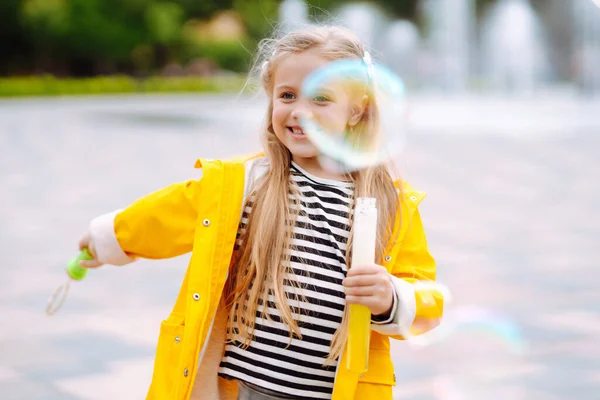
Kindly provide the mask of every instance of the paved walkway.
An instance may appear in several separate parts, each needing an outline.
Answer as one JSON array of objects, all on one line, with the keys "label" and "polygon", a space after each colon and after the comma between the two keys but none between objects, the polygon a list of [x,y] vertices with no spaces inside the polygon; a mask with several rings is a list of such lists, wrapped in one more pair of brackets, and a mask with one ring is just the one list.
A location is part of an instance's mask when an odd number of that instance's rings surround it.
[{"label": "paved walkway", "polygon": [[[600,249],[600,129],[599,104],[583,104],[563,98],[513,102],[495,99],[439,99],[422,97],[413,104],[414,131],[407,157],[400,165],[410,183],[429,193],[421,208],[431,248],[439,263],[439,278],[454,291],[453,307],[481,305],[519,325],[529,349],[521,355],[510,351],[518,340],[495,329],[466,329],[439,344],[419,351],[397,341],[393,349],[398,385],[395,392],[400,400],[467,399],[539,400],[600,398],[600,295],[598,289]],[[47,297],[64,278],[63,268],[68,258],[75,254],[78,236],[93,216],[124,206],[139,196],[175,181],[199,176],[193,165],[196,156],[221,157],[254,150],[257,106],[245,100],[235,103],[228,97],[170,97],[39,100],[0,102],[0,311],[0,399],[71,400],[143,399],[149,382],[159,322],[167,316],[184,273],[187,257],[157,262],[145,261],[123,268],[107,267],[90,273],[85,281],[72,285],[69,299],[59,314],[49,319],[43,313]]]}]

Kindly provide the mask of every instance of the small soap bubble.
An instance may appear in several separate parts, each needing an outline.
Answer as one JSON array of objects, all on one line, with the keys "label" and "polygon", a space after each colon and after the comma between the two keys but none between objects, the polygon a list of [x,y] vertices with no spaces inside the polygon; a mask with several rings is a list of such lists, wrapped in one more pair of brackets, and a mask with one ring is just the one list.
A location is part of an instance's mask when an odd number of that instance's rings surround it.
[{"label": "small soap bubble", "polygon": [[409,331],[403,334],[410,345],[417,348],[430,346],[442,342],[455,335],[476,333],[481,335],[494,337],[503,341],[511,352],[521,355],[527,348],[526,342],[517,323],[499,312],[479,306],[468,306],[452,307],[452,294],[446,285],[432,281],[417,281],[412,285],[419,299],[421,308],[438,307],[438,299],[443,299],[444,307],[443,317],[439,320],[417,319]]},{"label": "small soap bubble", "polygon": [[[321,153],[320,160],[323,167],[335,172],[349,172],[394,161],[404,149],[406,140],[406,124],[405,85],[401,78],[383,66],[359,59],[344,59],[329,63],[309,75],[303,82],[302,95],[311,101],[310,110],[299,116],[300,124],[304,132]],[[330,110],[335,109],[338,116],[341,109],[346,113],[346,118],[332,118]]]}]

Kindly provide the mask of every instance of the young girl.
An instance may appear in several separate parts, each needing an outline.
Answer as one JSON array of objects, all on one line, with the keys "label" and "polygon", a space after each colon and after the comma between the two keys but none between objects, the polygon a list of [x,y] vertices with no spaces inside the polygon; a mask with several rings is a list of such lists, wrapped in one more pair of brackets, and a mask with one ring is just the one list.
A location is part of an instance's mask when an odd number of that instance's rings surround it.
[{"label": "young girl", "polygon": [[[386,166],[378,166],[344,175],[332,174],[320,166],[317,149],[300,128],[299,115],[309,114],[332,131],[353,131],[368,126],[376,104],[364,96],[359,100],[339,88],[324,96],[304,99],[299,90],[306,75],[336,59],[370,59],[360,41],[348,31],[335,27],[321,27],[290,33],[277,40],[265,42],[258,59],[263,87],[269,98],[264,135],[264,154],[224,161],[199,159],[195,166],[202,169],[202,178],[172,185],[140,199],[126,208],[94,219],[79,245],[90,249],[95,259],[81,264],[93,268],[103,264],[124,265],[138,258],[161,259],[192,252],[191,259],[172,313],[161,325],[153,376],[147,399],[365,399],[390,400],[395,379],[390,353],[389,337],[400,339],[405,331],[423,332],[437,325],[441,317],[443,300],[439,294],[414,290],[414,281],[435,279],[436,268],[428,249],[417,205],[425,196],[403,182],[393,180]],[[352,232],[352,208],[356,198],[367,195],[377,199],[379,218],[376,264],[349,267]],[[346,369],[347,303],[367,305],[372,314],[368,372],[359,375]]]}]

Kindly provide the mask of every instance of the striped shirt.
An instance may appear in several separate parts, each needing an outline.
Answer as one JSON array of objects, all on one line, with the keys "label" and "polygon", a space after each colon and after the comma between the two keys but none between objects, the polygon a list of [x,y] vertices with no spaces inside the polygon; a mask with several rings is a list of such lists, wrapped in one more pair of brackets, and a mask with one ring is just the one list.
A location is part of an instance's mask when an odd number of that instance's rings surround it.
[{"label": "striped shirt", "polygon": [[[300,308],[300,314],[294,314],[302,335],[302,339],[295,337],[290,341],[288,327],[282,323],[281,315],[273,303],[267,304],[267,312],[271,317],[272,321],[260,317],[261,305],[258,310],[255,322],[254,338],[248,348],[242,350],[240,342],[228,342],[219,369],[219,375],[228,379],[237,379],[268,391],[298,399],[331,399],[337,363],[322,367],[329,353],[333,336],[341,322],[345,306],[345,299],[342,282],[346,275],[346,249],[350,228],[350,206],[353,189],[353,183],[322,179],[309,175],[293,162],[290,171],[290,180],[298,188],[300,211],[293,231],[290,263],[294,274],[286,277],[299,283],[304,297],[301,301],[288,300],[288,305]],[[251,208],[246,206],[238,229],[242,232],[245,228]],[[284,287],[288,297],[294,297],[298,290],[288,283]],[[269,296],[269,302],[276,302],[275,296]]]}]

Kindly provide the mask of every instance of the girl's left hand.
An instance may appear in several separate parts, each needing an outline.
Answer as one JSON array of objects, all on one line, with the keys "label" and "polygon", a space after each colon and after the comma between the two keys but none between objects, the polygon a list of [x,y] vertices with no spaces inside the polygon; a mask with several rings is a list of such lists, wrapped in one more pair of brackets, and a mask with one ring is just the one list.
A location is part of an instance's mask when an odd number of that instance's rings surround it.
[{"label": "girl's left hand", "polygon": [[374,264],[373,265],[355,266],[349,269],[347,276],[342,283],[344,287],[345,296],[347,304],[359,304],[367,306],[371,311],[372,315],[378,316],[388,314],[391,312],[393,305],[393,297],[394,291],[390,276],[385,267]]}]

